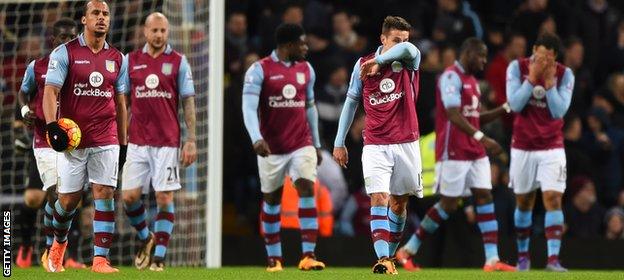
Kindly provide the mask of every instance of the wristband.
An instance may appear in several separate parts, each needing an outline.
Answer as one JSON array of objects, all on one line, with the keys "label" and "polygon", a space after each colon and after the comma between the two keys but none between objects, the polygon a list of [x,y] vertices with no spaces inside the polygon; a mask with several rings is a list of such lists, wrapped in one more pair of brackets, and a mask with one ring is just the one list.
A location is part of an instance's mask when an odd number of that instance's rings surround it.
[{"label": "wristband", "polygon": [[484,135],[485,136],[483,132],[479,131],[478,131],[474,133],[472,137],[476,140],[478,141],[482,141],[480,140],[483,139]]},{"label": "wristband", "polygon": [[502,107],[506,112],[507,113],[511,113],[511,108],[508,102],[505,102],[502,106]]},{"label": "wristband", "polygon": [[30,107],[29,109],[28,105],[25,105],[21,107],[21,115],[24,119],[29,111],[30,113]]}]

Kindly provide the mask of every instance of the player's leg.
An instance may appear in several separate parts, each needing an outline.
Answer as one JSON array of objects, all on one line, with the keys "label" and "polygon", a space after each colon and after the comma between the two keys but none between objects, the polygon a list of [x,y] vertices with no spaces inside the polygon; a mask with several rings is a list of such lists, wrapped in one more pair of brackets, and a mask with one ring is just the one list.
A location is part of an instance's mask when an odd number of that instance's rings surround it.
[{"label": "player's leg", "polygon": [[32,253],[33,249],[32,242],[32,238],[35,234],[35,227],[37,212],[45,198],[45,193],[42,189],[43,185],[37,169],[36,160],[33,152],[29,157],[28,168],[29,175],[27,180],[26,187],[23,195],[24,201],[24,205],[21,205],[19,213],[16,219],[20,225],[19,236],[20,234],[22,242],[19,245],[18,253],[16,261],[16,266],[23,268],[30,267],[32,260]]},{"label": "player's leg", "polygon": [[82,195],[82,189],[86,180],[86,174],[87,153],[86,149],[78,149],[70,152],[60,153],[57,154],[58,183],[57,188],[58,198],[53,207],[53,218],[52,223],[55,239],[49,251],[48,258],[48,269],[52,272],[57,272],[64,271],[63,264],[64,257],[67,246],[67,237],[69,229]]},{"label": "player's leg", "polygon": [[56,190],[56,186],[58,178],[57,165],[57,152],[50,148],[36,148],[32,151],[36,161],[36,167],[34,171],[31,171],[31,180],[36,180],[41,185],[41,189],[45,192],[44,215],[43,231],[46,237],[46,248],[41,256],[41,264],[47,272],[49,271],[48,264],[48,260],[49,248],[52,246],[54,238],[54,231],[52,226],[54,205],[57,200]]},{"label": "player's leg", "polygon": [[409,195],[391,195],[389,201],[389,209],[388,213],[389,231],[390,236],[389,245],[389,252],[390,256],[394,256],[401,240],[406,221],[407,215],[407,206],[409,198]]},{"label": "player's leg", "polygon": [[111,267],[108,258],[109,251],[112,244],[115,227],[115,207],[114,194],[117,183],[119,152],[119,145],[109,145],[100,147],[88,148],[89,153],[87,163],[87,168],[89,180],[91,185],[95,209],[93,223],[94,240],[94,254],[92,271],[99,273],[113,273],[119,271],[115,268]]},{"label": "player's leg", "polygon": [[292,178],[299,197],[299,207],[298,212],[302,245],[302,257],[299,263],[298,268],[305,271],[312,270],[321,270],[325,268],[325,264],[317,260],[315,255],[315,251],[319,227],[316,200],[314,190],[314,185],[316,178],[316,167],[317,163],[316,150],[313,146],[307,146],[297,150],[292,153],[288,169],[288,173]]},{"label": "player's leg", "polygon": [[529,247],[532,222],[532,212],[535,201],[535,191],[537,187],[536,181],[537,165],[534,152],[525,151],[512,148],[509,174],[510,176],[510,186],[514,191],[516,199],[516,208],[514,214],[514,222],[517,241],[518,257],[518,262],[517,267],[518,271],[528,271],[530,267]]},{"label": "player's leg", "polygon": [[124,204],[124,210],[131,224],[137,232],[137,236],[140,241],[140,247],[136,254],[134,264],[137,269],[145,269],[151,262],[152,252],[155,242],[153,235],[149,230],[146,221],[146,213],[143,201],[141,198],[142,192],[142,187],[148,185],[150,181],[150,163],[148,159],[149,155],[147,146],[140,146],[130,143],[127,150],[126,161],[123,167],[122,176],[122,197]]},{"label": "player's leg", "polygon": [[263,199],[261,212],[260,216],[261,226],[264,237],[268,266],[266,270],[269,272],[277,272],[283,270],[282,248],[280,239],[281,221],[281,200],[285,173],[287,164],[289,159],[287,155],[270,155],[266,157],[258,157],[258,167],[261,184],[261,190],[263,194]]},{"label": "player's leg", "polygon": [[548,251],[548,261],[546,269],[550,271],[559,272],[564,272],[568,270],[560,264],[559,257],[559,253],[561,245],[561,238],[563,233],[564,217],[562,210],[562,197],[565,190],[566,175],[566,163],[565,152],[561,149],[557,149],[544,152],[542,160],[538,168],[537,179],[540,183],[542,191],[543,203],[546,211],[545,216],[544,225]]},{"label": "player's leg", "polygon": [[374,250],[378,259],[377,263],[373,267],[373,273],[386,274],[396,274],[396,270],[393,263],[390,259],[389,243],[390,239],[390,228],[388,220],[388,207],[390,195],[390,185],[394,161],[389,145],[367,145],[363,147],[362,160],[363,172],[366,191],[371,200],[370,216],[370,227]]}]

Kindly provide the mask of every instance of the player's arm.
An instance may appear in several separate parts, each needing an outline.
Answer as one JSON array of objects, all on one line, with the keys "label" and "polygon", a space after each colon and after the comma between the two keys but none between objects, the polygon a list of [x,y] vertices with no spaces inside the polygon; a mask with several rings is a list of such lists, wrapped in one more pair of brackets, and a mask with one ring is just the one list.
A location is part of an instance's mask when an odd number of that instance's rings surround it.
[{"label": "player's arm", "polygon": [[320,165],[322,160],[321,149],[320,151],[321,146],[320,137],[318,127],[318,111],[315,102],[314,87],[316,76],[315,72],[312,66],[308,63],[307,63],[310,70],[310,80],[307,85],[306,92],[306,112],[308,124],[310,129],[314,147],[316,148],[317,158],[317,165]]},{"label": "player's arm", "polygon": [[504,104],[494,109],[480,113],[480,123],[482,124],[486,124],[492,121],[493,121],[503,115],[511,112],[511,109],[508,103],[504,103]]},{"label": "player's arm", "polygon": [[264,140],[260,132],[258,113],[259,100],[264,76],[261,64],[259,62],[255,62],[246,72],[244,80],[242,102],[242,108],[245,126],[249,135],[255,151],[258,155],[264,157],[268,156],[271,152],[268,145]]},{"label": "player's arm", "polygon": [[[122,56],[122,63],[120,67],[119,74],[115,83],[115,88],[116,94],[115,98],[116,108],[116,117],[118,132],[118,137],[119,143],[122,147],[127,145],[128,112],[127,107],[127,101],[126,95],[129,90],[128,77],[128,61],[126,56]],[[122,151],[123,154],[126,151]]]},{"label": "player's arm", "polygon": [[563,118],[567,111],[570,105],[572,97],[572,93],[574,88],[575,78],[570,68],[566,68],[564,74],[560,83],[558,87],[552,87],[546,91],[546,98],[549,109],[551,114],[553,118],[558,119]]},{"label": "player's arm", "polygon": [[53,149],[59,152],[63,151],[67,148],[69,141],[67,134],[61,129],[57,122],[57,102],[60,91],[65,81],[69,69],[68,54],[65,45],[61,45],[54,50],[50,55],[46,77],[43,100],[42,104],[46,123],[46,129],[49,141]]},{"label": "player's arm", "polygon": [[442,102],[448,117],[451,123],[459,128],[463,132],[471,136],[484,145],[488,151],[495,155],[501,153],[502,149],[499,144],[492,139],[486,136],[482,132],[478,130],[471,124],[467,120],[461,113],[461,95],[462,83],[460,77],[455,73],[451,71],[447,71],[441,75],[439,79],[439,85]]},{"label": "player's arm", "polygon": [[178,73],[177,81],[179,94],[182,99],[185,123],[187,128],[186,139],[182,151],[181,160],[184,167],[188,166],[197,160],[196,141],[196,111],[194,98],[195,94],[191,68],[185,56],[183,56]]},{"label": "player's arm", "polygon": [[25,124],[29,126],[34,122],[35,116],[28,106],[29,98],[32,93],[37,90],[35,79],[34,68],[34,60],[28,64],[28,65],[24,75],[20,89],[17,96],[18,104],[21,109],[21,115]]},{"label": "player's arm", "polygon": [[395,61],[399,61],[403,62],[406,66],[412,70],[418,70],[421,58],[421,54],[417,47],[413,44],[409,42],[403,42],[397,44],[384,53],[379,55],[375,58],[375,62],[381,65],[391,63]]},{"label": "player's arm", "polygon": [[347,95],[339,120],[339,124],[336,137],[334,143],[334,149],[333,154],[334,158],[340,166],[345,167],[348,162],[348,153],[345,144],[346,136],[353,121],[362,93],[362,82],[360,78],[360,60],[358,60],[355,65],[352,73]]},{"label": "player's arm", "polygon": [[507,69],[506,88],[506,93],[508,102],[510,107],[512,111],[517,112],[521,112],[524,108],[531,96],[534,87],[529,81],[529,79],[525,79],[524,82],[521,82],[521,74],[518,61],[514,59],[509,65]]}]

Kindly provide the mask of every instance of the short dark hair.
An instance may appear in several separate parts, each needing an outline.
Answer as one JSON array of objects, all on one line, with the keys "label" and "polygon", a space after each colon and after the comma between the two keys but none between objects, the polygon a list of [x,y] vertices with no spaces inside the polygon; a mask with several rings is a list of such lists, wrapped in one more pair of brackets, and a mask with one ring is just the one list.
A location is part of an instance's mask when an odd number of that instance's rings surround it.
[{"label": "short dark hair", "polygon": [[285,23],[278,26],[275,32],[275,39],[278,46],[299,41],[301,36],[305,33],[303,28],[297,24],[291,24]]},{"label": "short dark hair", "polygon": [[88,8],[88,4],[93,1],[97,2],[101,2],[107,4],[108,6],[108,3],[104,0],[87,0],[84,5],[83,8],[83,12],[85,17],[86,16]]},{"label": "short dark hair", "polygon": [[480,51],[478,50],[486,44],[481,40],[475,37],[471,37],[467,39],[461,44],[460,51],[460,53],[471,52]]},{"label": "short dark hair", "polygon": [[384,20],[382,27],[382,33],[385,33],[384,34],[388,32],[392,29],[394,29],[402,31],[409,31],[413,28],[412,27],[404,18],[397,16],[387,16]]},{"label": "short dark hair", "polygon": [[77,31],[78,25],[73,19],[65,17],[56,21],[53,26],[53,36],[55,36],[59,35],[61,27],[62,28],[69,28],[67,29],[76,28]]},{"label": "short dark hair", "polygon": [[553,50],[555,53],[557,55],[561,53],[561,42],[558,36],[554,34],[546,33],[544,33],[538,37],[534,44],[535,47],[543,46],[547,49],[549,50]]}]

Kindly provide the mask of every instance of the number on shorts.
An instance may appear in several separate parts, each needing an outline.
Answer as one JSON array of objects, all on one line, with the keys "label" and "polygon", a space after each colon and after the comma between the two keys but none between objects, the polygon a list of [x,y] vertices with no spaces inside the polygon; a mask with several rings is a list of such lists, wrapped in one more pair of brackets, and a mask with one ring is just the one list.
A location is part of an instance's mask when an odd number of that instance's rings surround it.
[{"label": "number on shorts", "polygon": [[167,182],[177,182],[178,180],[178,175],[177,166],[173,167],[167,167],[168,175]]},{"label": "number on shorts", "polygon": [[558,181],[563,182],[565,182],[567,178],[567,168],[564,164],[564,166],[560,166],[560,169]]}]

